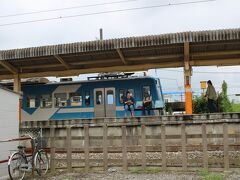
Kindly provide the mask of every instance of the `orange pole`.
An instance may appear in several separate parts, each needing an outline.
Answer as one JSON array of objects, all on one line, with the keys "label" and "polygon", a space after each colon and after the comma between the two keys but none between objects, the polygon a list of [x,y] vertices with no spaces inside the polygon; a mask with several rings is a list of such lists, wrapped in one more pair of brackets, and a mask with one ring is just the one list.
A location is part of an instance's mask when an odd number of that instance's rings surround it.
[{"label": "orange pole", "polygon": [[184,45],[184,76],[185,92],[185,110],[186,114],[192,114],[192,99],[191,82],[191,78],[192,72],[191,74],[192,69],[190,65],[190,47],[189,42],[185,42]]},{"label": "orange pole", "polygon": [[185,108],[186,114],[192,114],[192,98],[191,85],[185,85]]}]

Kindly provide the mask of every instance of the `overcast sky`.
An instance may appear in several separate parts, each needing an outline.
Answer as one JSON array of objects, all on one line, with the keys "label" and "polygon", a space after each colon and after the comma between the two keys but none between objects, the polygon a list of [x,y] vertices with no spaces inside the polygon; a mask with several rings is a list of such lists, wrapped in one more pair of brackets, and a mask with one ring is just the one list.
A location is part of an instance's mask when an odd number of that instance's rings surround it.
[{"label": "overcast sky", "polygon": [[[109,13],[94,15],[83,16],[83,14],[111,11],[158,5],[176,4],[188,2],[199,1],[200,0],[127,0],[90,0],[8,0],[0,0],[0,50],[49,45],[76,42],[95,40],[99,38],[99,28],[103,28],[104,39],[118,38],[134,36],[150,35],[168,33],[189,31],[210,30],[232,28],[240,28],[240,0],[219,0],[199,3],[180,5],[163,6],[155,8]],[[226,80],[229,86],[229,94],[233,94],[240,93],[240,81],[236,78],[240,76],[240,69],[238,65],[234,67],[204,67],[194,68],[192,80],[193,84],[193,90],[199,91],[200,81],[211,79],[219,91],[223,80]],[[172,91],[182,89],[183,85],[183,77],[182,68],[176,69],[163,69],[150,71],[151,75],[160,77],[165,91]],[[70,9],[14,16],[9,15],[57,9],[68,8]],[[11,25],[8,24],[30,21],[35,21],[45,19],[58,18],[63,17],[60,19]],[[69,8],[103,3],[112,3],[107,5],[95,6],[78,8]],[[70,18],[64,18],[67,16],[77,16]],[[220,72],[229,72],[224,74]],[[208,73],[210,72],[218,72],[216,73]]]}]

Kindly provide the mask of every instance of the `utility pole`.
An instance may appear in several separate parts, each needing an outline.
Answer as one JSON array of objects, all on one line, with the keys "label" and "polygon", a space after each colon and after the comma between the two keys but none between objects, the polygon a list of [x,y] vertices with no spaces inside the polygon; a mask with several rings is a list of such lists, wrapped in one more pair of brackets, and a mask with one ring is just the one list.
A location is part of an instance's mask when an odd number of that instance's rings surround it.
[{"label": "utility pole", "polygon": [[100,40],[103,40],[103,30],[104,29],[100,28]]}]

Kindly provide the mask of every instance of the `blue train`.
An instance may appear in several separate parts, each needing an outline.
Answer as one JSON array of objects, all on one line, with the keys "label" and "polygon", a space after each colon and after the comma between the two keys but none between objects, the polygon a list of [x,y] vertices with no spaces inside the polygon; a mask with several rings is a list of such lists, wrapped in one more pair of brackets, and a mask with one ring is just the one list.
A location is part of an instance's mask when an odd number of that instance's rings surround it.
[{"label": "blue train", "polygon": [[89,80],[75,82],[71,81],[67,81],[55,83],[39,83],[23,84],[22,87],[23,94],[22,105],[22,121],[51,120],[80,119],[106,117],[124,117],[124,110],[123,99],[127,91],[131,92],[135,100],[135,116],[141,116],[142,114],[141,108],[143,97],[143,92],[148,91],[152,98],[153,105],[152,106],[151,115],[157,115],[164,107],[164,103],[160,81],[161,80],[147,76],[139,77],[114,75],[116,76],[100,76],[87,78]]}]

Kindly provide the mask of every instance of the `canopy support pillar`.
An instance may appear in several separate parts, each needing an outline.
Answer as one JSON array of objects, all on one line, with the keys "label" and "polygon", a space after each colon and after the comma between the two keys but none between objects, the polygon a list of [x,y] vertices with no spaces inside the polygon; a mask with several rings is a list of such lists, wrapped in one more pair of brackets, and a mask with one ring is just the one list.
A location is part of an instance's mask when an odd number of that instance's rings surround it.
[{"label": "canopy support pillar", "polygon": [[[13,77],[14,77],[13,88],[14,92],[21,93],[21,79],[19,74],[14,74]],[[19,117],[19,122],[21,122],[22,118],[22,98],[20,97],[18,106],[19,108],[18,107]]]},{"label": "canopy support pillar", "polygon": [[184,80],[185,96],[185,110],[186,114],[192,114],[192,95],[191,84],[192,68],[190,64],[190,53],[189,42],[185,42],[184,45]]},{"label": "canopy support pillar", "polygon": [[14,84],[13,90],[18,93],[22,92],[21,91],[21,79],[19,74],[14,74],[14,81],[13,86]]}]

